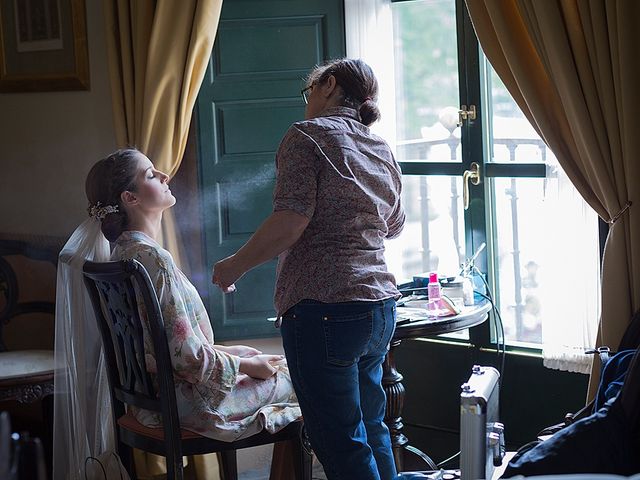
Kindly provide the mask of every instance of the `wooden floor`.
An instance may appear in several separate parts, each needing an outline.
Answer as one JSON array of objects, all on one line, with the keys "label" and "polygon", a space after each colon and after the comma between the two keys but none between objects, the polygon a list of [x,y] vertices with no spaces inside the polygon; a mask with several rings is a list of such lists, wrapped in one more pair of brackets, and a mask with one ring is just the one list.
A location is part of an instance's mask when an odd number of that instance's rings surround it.
[{"label": "wooden floor", "polygon": [[[269,467],[265,467],[264,469],[256,470],[248,470],[244,472],[238,473],[239,480],[269,480]],[[326,480],[327,478],[325,474],[321,464],[314,457],[314,463],[312,477],[313,480]]]}]

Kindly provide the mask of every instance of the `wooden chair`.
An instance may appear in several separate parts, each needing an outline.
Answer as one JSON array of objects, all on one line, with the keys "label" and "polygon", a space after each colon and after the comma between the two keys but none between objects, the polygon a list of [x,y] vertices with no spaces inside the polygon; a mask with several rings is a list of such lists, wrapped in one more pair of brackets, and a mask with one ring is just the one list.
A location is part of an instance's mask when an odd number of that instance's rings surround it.
[{"label": "wooden chair", "polygon": [[26,242],[15,240],[0,240],[0,401],[15,400],[21,403],[31,403],[53,393],[53,370],[54,357],[52,349],[22,349],[8,350],[4,342],[2,327],[18,317],[38,313],[51,315],[52,325],[56,306],[53,301],[40,301],[20,302],[20,283],[13,265],[9,262],[10,257],[23,257],[27,259],[51,262],[55,267],[57,260],[57,250],[36,247]]},{"label": "wooden chair", "polygon": [[[159,304],[149,277],[143,266],[135,260],[99,263],[87,261],[83,267],[85,283],[88,290],[101,333],[105,351],[118,451],[126,467],[131,471],[131,447],[166,457],[168,479],[183,479],[182,455],[194,455],[217,452],[222,460],[224,480],[237,480],[236,450],[251,447],[285,441],[290,441],[293,447],[295,459],[295,475],[297,479],[311,480],[311,457],[302,446],[301,435],[302,422],[294,422],[275,434],[263,431],[253,436],[233,442],[217,441],[180,428],[176,402],[173,373],[168,345]],[[140,293],[147,315],[157,366],[157,392],[145,365],[142,329],[135,292],[136,286]],[[126,412],[125,404],[161,413],[163,428],[148,428],[139,423],[132,414]]]}]

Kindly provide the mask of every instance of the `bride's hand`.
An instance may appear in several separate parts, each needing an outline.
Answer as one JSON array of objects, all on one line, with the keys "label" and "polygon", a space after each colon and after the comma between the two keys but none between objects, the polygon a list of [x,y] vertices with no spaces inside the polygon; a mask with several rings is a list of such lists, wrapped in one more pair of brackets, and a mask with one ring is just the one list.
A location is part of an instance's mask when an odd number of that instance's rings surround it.
[{"label": "bride's hand", "polygon": [[241,358],[240,363],[240,372],[245,374],[253,378],[262,379],[268,379],[276,373],[276,370],[272,364],[283,360],[284,356],[280,355],[258,355],[248,358]]}]

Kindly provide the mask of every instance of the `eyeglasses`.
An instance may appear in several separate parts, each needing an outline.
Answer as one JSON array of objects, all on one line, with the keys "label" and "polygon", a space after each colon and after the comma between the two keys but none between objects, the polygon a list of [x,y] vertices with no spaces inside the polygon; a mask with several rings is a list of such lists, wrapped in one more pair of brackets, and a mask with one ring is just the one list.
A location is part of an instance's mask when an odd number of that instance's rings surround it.
[{"label": "eyeglasses", "polygon": [[308,104],[308,97],[310,94],[313,87],[313,85],[311,85],[307,87],[303,89],[302,89],[300,93],[301,93],[303,100],[305,104]]}]

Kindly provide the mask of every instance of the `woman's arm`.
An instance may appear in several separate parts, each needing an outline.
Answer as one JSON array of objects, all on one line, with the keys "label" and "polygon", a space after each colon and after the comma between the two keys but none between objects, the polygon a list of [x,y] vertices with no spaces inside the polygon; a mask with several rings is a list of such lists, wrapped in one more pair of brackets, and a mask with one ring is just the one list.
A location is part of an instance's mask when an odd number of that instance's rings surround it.
[{"label": "woman's arm", "polygon": [[213,347],[216,350],[224,352],[239,357],[252,357],[256,355],[262,354],[262,352],[252,347],[243,345],[239,345],[227,346],[218,344],[214,344]]},{"label": "woman's arm", "polygon": [[245,245],[234,254],[216,263],[213,268],[212,283],[219,285],[221,289],[226,290],[249,270],[275,257],[292,246],[300,237],[309,223],[309,218],[291,210],[281,210],[272,213],[259,228]]}]

